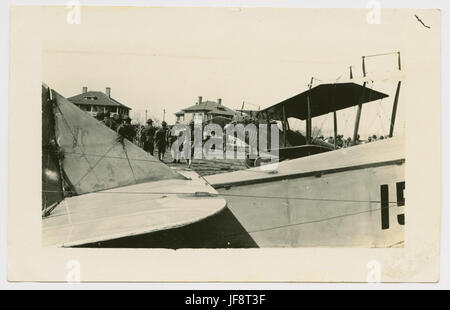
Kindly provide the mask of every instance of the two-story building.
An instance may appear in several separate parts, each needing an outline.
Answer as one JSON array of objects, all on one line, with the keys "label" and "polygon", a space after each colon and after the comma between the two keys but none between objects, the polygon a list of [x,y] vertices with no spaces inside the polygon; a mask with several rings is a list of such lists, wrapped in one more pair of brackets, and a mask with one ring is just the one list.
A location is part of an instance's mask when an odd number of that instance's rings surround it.
[{"label": "two-story building", "polygon": [[187,124],[192,120],[197,117],[201,117],[203,122],[216,122],[213,120],[219,120],[220,118],[220,123],[226,122],[228,119],[229,123],[237,113],[233,109],[228,108],[222,104],[222,99],[217,99],[217,101],[203,101],[200,95],[196,104],[182,110],[176,113],[175,114],[177,118],[177,122]]},{"label": "two-story building", "polygon": [[83,87],[81,94],[68,98],[68,100],[77,106],[91,115],[95,117],[99,112],[105,113],[107,112],[111,113],[115,113],[121,116],[129,116],[130,108],[124,105],[111,97],[111,88],[107,86],[105,93],[98,91],[88,91],[87,87]]}]

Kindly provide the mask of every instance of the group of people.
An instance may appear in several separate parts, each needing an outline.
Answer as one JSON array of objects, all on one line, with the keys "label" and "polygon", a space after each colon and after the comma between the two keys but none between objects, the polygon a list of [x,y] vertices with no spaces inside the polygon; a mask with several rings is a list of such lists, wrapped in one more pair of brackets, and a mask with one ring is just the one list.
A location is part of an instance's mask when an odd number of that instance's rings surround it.
[{"label": "group of people", "polygon": [[388,135],[382,136],[384,135],[380,135],[378,138],[375,134],[373,135],[368,137],[368,140],[367,138],[366,143],[378,141],[376,140],[384,140],[389,138],[389,136]]},{"label": "group of people", "polygon": [[124,137],[130,141],[133,141],[136,135],[136,130],[135,126],[131,125],[131,118],[128,116],[122,116],[122,117],[115,113],[113,114],[107,112],[105,113],[98,113],[96,117],[101,122],[106,126],[115,131],[119,134],[119,140],[122,141]]},{"label": "group of people", "polygon": [[143,149],[153,156],[154,156],[155,145],[158,152],[158,160],[163,161],[166,150],[169,145],[170,130],[167,125],[165,121],[162,122],[160,128],[153,126],[153,122],[151,118],[147,120],[147,125],[142,129],[140,137],[143,144]]},{"label": "group of people", "polygon": [[[349,147],[353,145],[352,140],[350,137],[346,138],[345,139],[343,135],[337,135],[336,138],[336,145],[338,148],[342,148]],[[334,145],[335,141],[334,142],[334,137],[331,136],[327,138],[322,137],[324,136],[319,136],[318,139],[326,142],[330,144]],[[360,142],[359,138],[360,140],[359,134],[357,138],[358,143]]]},{"label": "group of people", "polygon": [[[183,152],[184,143],[180,143],[177,151],[171,147],[176,140],[183,135],[183,132],[179,132],[178,136],[172,134],[171,129],[164,120],[161,124],[161,128],[154,127],[152,119],[148,119],[147,124],[142,130],[140,135],[143,149],[154,157],[155,145],[158,153],[158,160],[163,161],[166,150],[170,147],[172,159],[172,163],[181,163],[181,159]],[[186,164],[190,167],[192,163],[192,158],[193,154],[192,149],[192,142],[191,144],[191,156],[185,156]],[[190,125],[191,138],[193,138],[193,128],[194,124],[192,121]]]},{"label": "group of people", "polygon": [[[97,120],[118,133],[118,141],[122,142],[126,139],[140,146],[153,157],[156,149],[159,161],[163,161],[166,151],[182,134],[181,131],[178,136],[171,136],[171,129],[164,120],[161,124],[161,127],[154,126],[152,119],[148,119],[145,126],[131,124],[131,118],[127,116],[120,116],[117,114],[99,112],[96,116]],[[171,149],[173,163],[180,163],[184,144],[182,143],[179,147],[179,153]],[[190,168],[192,161],[192,158],[186,158],[186,162]],[[191,132],[193,136],[193,122],[191,125]]]},{"label": "group of people", "polygon": [[[344,135],[337,135],[336,138],[336,144],[338,148],[345,148],[354,145],[352,138],[348,137],[344,139]],[[360,139],[360,135],[357,135],[356,144],[368,143],[380,140],[388,139],[389,137],[388,135],[384,136],[382,135],[378,137],[375,134],[370,136],[369,135],[368,139],[364,141]],[[331,137],[326,138],[323,136],[319,136],[318,139],[334,145],[334,137],[330,136]]]},{"label": "group of people", "polygon": [[106,113],[102,112],[98,112],[96,116],[97,119],[108,127],[115,131],[117,131],[118,126],[122,123],[122,119],[121,118],[117,113],[113,113],[107,112]]},{"label": "group of people", "polygon": [[[117,114],[103,113],[99,113],[97,117],[104,125],[119,133],[119,139],[126,139],[139,145],[147,152],[153,156],[156,148],[159,160],[163,162],[167,148],[170,148],[172,157],[172,163],[180,163],[183,156],[189,168],[192,164],[193,150],[193,142],[194,125],[193,120],[190,124],[191,130],[191,155],[187,156],[183,151],[184,143],[180,143],[178,151],[173,149],[171,146],[184,132],[180,132],[178,136],[172,136],[171,129],[164,120],[159,128],[153,125],[152,119],[148,119],[145,126],[138,125],[136,126],[132,125],[130,117],[126,116],[121,117]],[[374,141],[387,139],[389,136],[379,136],[375,135],[370,135],[366,141],[361,140],[358,134],[355,144],[350,137],[344,138],[344,135],[336,135],[336,146],[339,148],[345,148],[357,144],[374,142]],[[334,137],[328,137],[320,136],[315,138],[333,145],[335,144]],[[244,119],[244,126],[252,122],[248,119]],[[246,143],[250,137],[246,137]],[[230,139],[223,139],[228,141]],[[234,125],[236,123],[230,123]]]}]

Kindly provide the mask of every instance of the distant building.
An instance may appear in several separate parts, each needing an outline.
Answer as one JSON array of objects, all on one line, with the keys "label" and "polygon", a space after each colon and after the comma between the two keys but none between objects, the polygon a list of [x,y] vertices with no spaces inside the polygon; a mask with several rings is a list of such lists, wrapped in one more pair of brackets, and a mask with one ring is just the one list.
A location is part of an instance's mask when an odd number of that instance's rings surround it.
[{"label": "distant building", "polygon": [[111,97],[111,88],[107,87],[105,93],[98,91],[88,91],[87,87],[83,87],[81,94],[68,98],[68,100],[77,106],[91,115],[96,116],[98,112],[107,113],[105,112],[116,113],[122,116],[129,116],[130,108],[122,104],[116,100]]},{"label": "distant building", "polygon": [[222,104],[222,99],[218,98],[217,102],[213,101],[202,101],[202,97],[200,95],[196,104],[175,113],[178,123],[183,123],[187,124],[196,117],[201,117],[204,122],[214,122],[214,119],[221,119],[222,121],[228,119],[230,122],[237,113],[233,110],[228,108]]}]

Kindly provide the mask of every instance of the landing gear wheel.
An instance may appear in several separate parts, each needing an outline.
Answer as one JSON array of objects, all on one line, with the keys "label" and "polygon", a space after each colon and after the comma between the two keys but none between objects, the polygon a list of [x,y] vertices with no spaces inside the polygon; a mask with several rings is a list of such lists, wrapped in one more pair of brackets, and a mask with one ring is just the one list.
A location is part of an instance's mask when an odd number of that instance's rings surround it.
[{"label": "landing gear wheel", "polygon": [[254,161],[254,167],[258,167],[261,166],[262,162],[263,164],[263,159],[261,157],[257,157]]},{"label": "landing gear wheel", "polygon": [[245,160],[245,164],[247,168],[251,168],[255,167],[254,163],[255,161],[254,159],[250,159],[248,156]]}]

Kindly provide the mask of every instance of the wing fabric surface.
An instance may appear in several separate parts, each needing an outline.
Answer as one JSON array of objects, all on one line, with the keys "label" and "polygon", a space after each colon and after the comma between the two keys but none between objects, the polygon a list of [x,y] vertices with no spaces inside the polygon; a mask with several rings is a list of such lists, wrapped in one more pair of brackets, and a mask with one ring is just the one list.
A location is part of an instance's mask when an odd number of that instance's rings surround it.
[{"label": "wing fabric surface", "polygon": [[185,179],[185,178],[128,140],[119,141],[118,134],[70,102],[52,89],[53,109],[55,117],[55,133],[60,152],[62,167],[69,182],[76,194],[81,194],[150,181],[170,179]]}]

